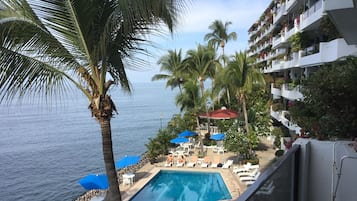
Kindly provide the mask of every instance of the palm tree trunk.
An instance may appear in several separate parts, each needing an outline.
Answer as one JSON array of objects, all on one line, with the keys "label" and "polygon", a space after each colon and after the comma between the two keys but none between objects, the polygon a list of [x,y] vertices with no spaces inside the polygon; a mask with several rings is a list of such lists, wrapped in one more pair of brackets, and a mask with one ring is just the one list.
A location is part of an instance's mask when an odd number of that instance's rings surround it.
[{"label": "palm tree trunk", "polygon": [[101,127],[103,153],[106,171],[108,179],[109,187],[109,189],[106,195],[104,200],[107,201],[121,201],[121,195],[118,182],[117,174],[114,163],[113,150],[112,144],[111,129],[110,118],[101,118],[99,122]]},{"label": "palm tree trunk", "polygon": [[[210,133],[210,122],[208,110],[207,105],[205,102],[205,107],[207,119],[207,131],[209,135]],[[204,83],[203,79],[200,79],[200,83],[202,98],[204,97]],[[203,152],[203,140],[201,135],[200,137],[200,150],[202,154]]]},{"label": "palm tree trunk", "polygon": [[252,143],[250,141],[250,135],[249,131],[248,118],[246,104],[246,100],[244,94],[242,94],[241,97],[242,103],[242,107],[244,116],[245,126],[246,133],[248,137],[249,140],[248,143],[249,152],[251,155],[252,151]]},{"label": "palm tree trunk", "polygon": [[245,123],[245,127],[247,135],[249,135],[249,132],[248,119],[246,104],[246,101],[244,95],[241,95],[242,105],[243,112],[244,116]]}]

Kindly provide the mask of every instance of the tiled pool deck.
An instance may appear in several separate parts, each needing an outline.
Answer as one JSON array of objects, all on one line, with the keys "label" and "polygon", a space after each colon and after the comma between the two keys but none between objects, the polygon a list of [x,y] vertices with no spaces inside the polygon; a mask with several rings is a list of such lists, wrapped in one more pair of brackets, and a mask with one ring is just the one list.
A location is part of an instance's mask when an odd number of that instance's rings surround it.
[{"label": "tiled pool deck", "polygon": [[[231,171],[234,166],[238,166],[238,164],[233,164],[229,169],[215,168],[201,168],[198,164],[198,166],[192,168],[186,167],[165,167],[163,162],[152,164],[147,164],[140,169],[140,170],[136,172],[136,180],[132,186],[120,184],[120,187],[122,194],[123,201],[127,201],[141,189],[153,177],[162,169],[170,170],[191,171],[217,172],[220,173],[232,197],[232,201],[239,197],[240,194],[246,190],[246,186],[239,182],[238,176]],[[269,164],[274,157],[274,152],[275,152],[272,148],[270,140],[261,140],[266,146],[267,149],[263,151],[258,151],[256,152],[260,160],[260,170],[263,171]],[[236,159],[236,154],[227,152],[229,153],[219,154],[221,163],[223,163],[229,159]],[[212,157],[218,153],[213,153],[211,149],[207,149],[207,155],[212,156]]]}]

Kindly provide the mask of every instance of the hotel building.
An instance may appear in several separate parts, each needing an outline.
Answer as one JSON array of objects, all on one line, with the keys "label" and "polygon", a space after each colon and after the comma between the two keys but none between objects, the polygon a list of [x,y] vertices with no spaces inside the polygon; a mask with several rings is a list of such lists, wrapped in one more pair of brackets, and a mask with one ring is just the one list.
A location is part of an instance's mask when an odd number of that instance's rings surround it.
[{"label": "hotel building", "polygon": [[[249,50],[248,55],[255,59],[256,63],[264,73],[271,76],[271,94],[274,102],[271,108],[271,117],[286,127],[291,134],[299,134],[301,128],[293,122],[293,117],[289,116],[288,105],[293,101],[299,101],[304,99],[299,86],[302,81],[324,65],[351,55],[357,56],[357,0],[273,0],[262,14],[258,21],[249,28]],[[313,139],[298,138],[294,143],[291,149],[265,171],[237,200],[242,201],[252,200],[257,201],[266,200],[313,201],[357,201],[357,193],[356,189],[357,177],[356,171],[357,163],[357,141],[321,141]]]},{"label": "hotel building", "polygon": [[290,134],[300,134],[300,127],[294,123],[293,118],[289,113],[288,108],[293,101],[298,101],[304,98],[301,92],[300,83],[318,69],[321,65],[335,61],[346,56],[353,55],[357,56],[357,17],[356,0],[273,0],[262,14],[258,21],[251,26],[249,30],[249,47],[248,56],[255,58],[256,63],[262,70],[266,74],[271,75],[272,80],[271,87],[271,93],[273,101],[271,108],[271,118],[284,125],[288,129]]}]

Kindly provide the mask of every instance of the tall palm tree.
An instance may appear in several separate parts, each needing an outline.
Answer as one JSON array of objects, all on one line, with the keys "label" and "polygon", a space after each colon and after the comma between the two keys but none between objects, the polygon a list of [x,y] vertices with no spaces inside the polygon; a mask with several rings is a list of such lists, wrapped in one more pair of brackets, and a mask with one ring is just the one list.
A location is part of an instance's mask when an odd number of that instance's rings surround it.
[{"label": "tall palm tree", "polygon": [[[228,60],[225,55],[224,49],[226,44],[231,40],[237,40],[237,36],[236,32],[230,32],[229,34],[228,30],[229,26],[233,23],[231,21],[227,21],[224,23],[220,20],[216,20],[212,22],[212,23],[209,27],[209,28],[212,32],[205,35],[204,40],[208,41],[208,43],[212,45],[217,49],[220,47],[222,48],[222,53],[221,58],[223,62],[223,67],[227,66],[226,65],[226,61]],[[230,94],[228,90],[226,90],[226,92],[228,103],[230,103]]]},{"label": "tall palm tree", "polygon": [[235,95],[238,101],[242,104],[242,108],[244,117],[246,133],[249,135],[249,126],[247,108],[247,98],[252,91],[258,89],[263,90],[265,86],[265,83],[263,75],[259,70],[255,69],[249,60],[245,52],[239,52],[234,55],[232,60],[230,61],[225,69],[225,78],[227,83],[230,83],[230,89]]},{"label": "tall palm tree", "polygon": [[[217,65],[220,63],[216,59],[216,55],[215,51],[212,46],[208,46],[198,45],[197,49],[192,49],[187,51],[187,55],[184,61],[184,67],[190,75],[191,78],[197,80],[199,84],[201,92],[201,97],[204,98],[205,96],[205,91],[204,82],[209,78],[213,78],[215,74]],[[210,121],[207,117],[207,130],[210,134],[210,125],[209,127]],[[206,103],[205,104],[205,109],[208,117],[208,108]],[[201,153],[203,153],[203,144],[201,138]],[[205,100],[202,102],[207,102]]]},{"label": "tall palm tree", "polygon": [[225,66],[225,60],[224,49],[227,42],[231,40],[237,40],[237,36],[236,32],[232,32],[228,33],[228,27],[233,23],[229,21],[228,21],[224,23],[220,20],[216,20],[212,22],[212,23],[209,27],[209,28],[212,32],[205,35],[204,40],[208,41],[208,42],[216,47],[216,50],[219,46],[220,47],[222,48],[222,52],[223,66]]},{"label": "tall palm tree", "polygon": [[182,51],[181,48],[178,52],[175,50],[169,50],[167,55],[162,56],[157,63],[161,65],[160,70],[161,72],[165,72],[168,74],[157,74],[152,77],[152,81],[159,80],[167,80],[166,85],[166,87],[170,86],[172,90],[173,89],[177,87],[179,87],[180,92],[182,92],[181,86],[184,82],[185,80],[184,76],[185,77],[182,67],[183,69],[183,62]]},{"label": "tall palm tree", "polygon": [[125,59],[135,59],[134,53],[142,53],[146,51],[139,46],[148,42],[142,36],[146,34],[160,30],[160,26],[165,25],[172,31],[180,11],[185,5],[185,1],[145,0],[55,0],[50,1],[40,0],[35,1],[15,0],[1,0],[0,8],[0,102],[12,102],[16,97],[33,96],[39,96],[55,99],[69,94],[70,89],[76,88],[89,99],[92,116],[99,122],[101,129],[103,154],[109,187],[105,200],[121,200],[116,170],[114,164],[110,121],[116,108],[108,92],[111,87],[120,85],[124,89],[130,91],[129,83],[125,70]]}]

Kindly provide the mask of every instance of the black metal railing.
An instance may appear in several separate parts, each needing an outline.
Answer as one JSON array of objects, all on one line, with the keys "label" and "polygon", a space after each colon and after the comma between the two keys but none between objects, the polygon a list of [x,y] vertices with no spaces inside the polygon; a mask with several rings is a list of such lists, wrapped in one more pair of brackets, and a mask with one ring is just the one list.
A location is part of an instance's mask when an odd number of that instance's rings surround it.
[{"label": "black metal railing", "polygon": [[298,197],[297,186],[298,188],[298,175],[299,155],[300,145],[294,145],[288,152],[281,156],[279,160],[274,163],[267,169],[264,172],[256,181],[256,182],[249,187],[247,189],[236,201],[276,201],[282,200],[287,201],[297,201]]}]

